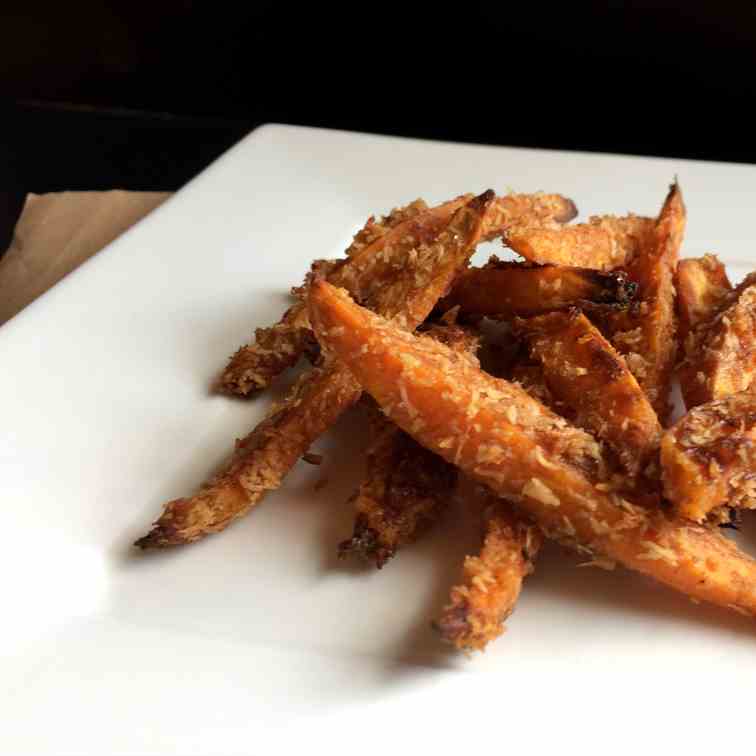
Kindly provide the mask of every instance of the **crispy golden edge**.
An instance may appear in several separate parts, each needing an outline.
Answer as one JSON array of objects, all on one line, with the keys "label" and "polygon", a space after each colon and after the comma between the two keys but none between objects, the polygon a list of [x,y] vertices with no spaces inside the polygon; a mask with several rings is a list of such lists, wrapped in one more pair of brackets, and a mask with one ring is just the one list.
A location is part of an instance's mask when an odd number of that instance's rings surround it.
[{"label": "crispy golden edge", "polygon": [[581,267],[606,271],[626,265],[637,253],[639,246],[653,223],[651,219],[630,214],[623,217],[609,216],[591,217],[589,222],[560,228],[553,225],[534,226],[524,223],[511,225],[504,234],[504,243],[518,254],[535,263]]},{"label": "crispy golden edge", "polygon": [[322,346],[340,357],[393,421],[417,440],[501,496],[512,499],[537,522],[545,534],[596,558],[615,560],[689,596],[751,615],[756,614],[756,563],[725,538],[706,527],[667,518],[663,513],[644,510],[613,492],[596,465],[588,464],[591,438],[554,415],[515,385],[487,375],[439,343],[401,331],[387,321],[354,304],[345,293],[321,281],[314,285],[310,297],[310,317]]},{"label": "crispy golden edge", "polygon": [[[416,202],[406,208],[395,211],[377,225],[369,222],[347,251],[350,256],[328,274],[328,280],[335,285],[346,288],[357,300],[369,306],[374,306],[372,300],[383,291],[405,266],[404,258],[419,246],[430,244],[449,222],[456,212],[470,201],[474,195],[466,194],[426,211]],[[309,327],[306,309],[301,303],[291,308],[277,324],[268,329],[257,329],[257,342],[241,347],[232,358],[218,381],[218,389],[226,393],[245,395],[265,388],[285,369],[296,362],[304,348],[308,347]],[[536,193],[527,195],[514,194],[496,198],[487,205],[481,232],[481,239],[494,239],[511,223],[565,222],[575,217],[576,209],[572,201],[557,195]]]},{"label": "crispy golden edge", "polygon": [[689,336],[702,324],[711,321],[724,305],[732,288],[724,266],[715,255],[708,254],[700,258],[688,258],[680,260],[677,266],[675,283],[677,292],[677,306],[679,325],[678,340],[684,345]]},{"label": "crispy golden edge", "polygon": [[756,460],[756,396],[750,390],[695,407],[666,432],[662,441],[661,458],[665,494],[681,517],[702,523],[716,509],[726,504],[731,507],[756,508],[756,478],[753,473]]},{"label": "crispy golden edge", "polygon": [[531,348],[531,356],[539,361],[543,367],[545,381],[552,395],[569,405],[575,411],[574,422],[606,442],[612,448],[626,472],[635,479],[657,458],[662,428],[652,406],[622,357],[579,310],[558,312],[518,321],[517,329],[527,337]]},{"label": "crispy golden edge", "polygon": [[[381,569],[400,548],[415,541],[436,522],[448,505],[457,477],[457,469],[435,454],[426,450],[393,423],[372,402],[370,424],[373,440],[366,453],[366,474],[353,498],[356,514],[352,537],[338,544],[339,558],[355,555]],[[458,326],[433,325],[423,332],[474,360],[478,343],[477,334]]]},{"label": "crispy golden edge", "polygon": [[479,268],[470,268],[463,272],[455,282],[450,295],[439,303],[439,310],[460,306],[462,314],[484,316],[499,319],[507,319],[517,316],[528,317],[555,310],[561,310],[585,301],[626,305],[634,298],[636,287],[623,272],[606,273],[591,269],[552,265],[535,265],[501,261],[493,256],[486,266]]},{"label": "crispy golden edge", "polygon": [[661,423],[665,424],[671,409],[669,398],[677,351],[677,319],[675,305],[675,274],[686,223],[686,212],[679,186],[675,183],[671,187],[652,230],[636,256],[624,269],[638,285],[638,303],[625,312],[615,313],[610,339],[617,350],[624,356],[628,366],[649,398]]},{"label": "crispy golden edge", "polygon": [[680,366],[679,375],[685,404],[688,409],[748,389],[756,375],[756,273],[751,273],[732,291],[726,294],[713,318],[700,323],[685,341],[685,357]]},{"label": "crispy golden edge", "polygon": [[[240,444],[230,466],[218,475],[195,496],[169,502],[149,534],[136,543],[142,547],[175,545],[194,541],[209,533],[222,530],[233,520],[249,511],[267,491],[277,488],[288,471],[318,437],[350,406],[359,398],[361,392],[347,369],[339,363],[327,364],[305,375],[279,408]],[[421,324],[472,254],[479,240],[484,216],[495,195],[490,191],[473,199],[459,210],[433,244],[421,247],[404,272],[388,285],[377,303],[378,311],[411,330]]]},{"label": "crispy golden edge", "polygon": [[484,650],[487,644],[503,633],[505,620],[511,615],[521,591],[523,579],[533,572],[535,559],[542,544],[543,537],[538,527],[513,510],[509,503],[491,494],[485,514],[485,533],[482,548],[477,556],[466,556],[463,565],[462,582],[451,589],[449,602],[434,625],[443,640],[462,650]]}]

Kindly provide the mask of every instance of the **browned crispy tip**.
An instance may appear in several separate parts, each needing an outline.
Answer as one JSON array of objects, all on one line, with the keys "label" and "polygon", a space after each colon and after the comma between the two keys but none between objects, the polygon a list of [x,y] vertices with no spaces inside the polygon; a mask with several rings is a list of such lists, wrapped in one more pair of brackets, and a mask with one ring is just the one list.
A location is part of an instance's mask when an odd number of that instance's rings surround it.
[{"label": "browned crispy tip", "polygon": [[449,503],[457,475],[456,468],[423,447],[384,417],[384,427],[367,453],[367,474],[355,497],[356,518],[352,537],[339,544],[338,552],[341,559],[353,553],[380,569],[402,547],[415,541],[436,522]]},{"label": "browned crispy tip", "polygon": [[590,268],[606,271],[623,266],[634,258],[640,245],[653,224],[652,219],[631,215],[622,217],[608,216],[590,218],[588,223],[559,227],[552,224],[530,225],[526,223],[512,224],[506,230],[503,237],[505,245],[532,262],[543,264],[550,264]]},{"label": "browned crispy tip", "polygon": [[623,359],[579,309],[566,312],[557,312],[517,321],[516,327],[529,341],[532,357],[541,363],[546,384],[554,397],[568,405],[574,412],[574,422],[608,443],[631,478],[636,478],[657,458],[661,432],[659,421],[647,397]]},{"label": "browned crispy tip", "polygon": [[469,556],[464,559],[462,583],[452,588],[449,602],[434,625],[443,640],[461,650],[484,650],[488,643],[503,633],[505,620],[511,615],[521,591],[523,579],[534,570],[534,562],[543,540],[540,530],[533,524],[514,511],[508,502],[491,495],[485,516],[485,533],[482,547],[478,556]]},{"label": "browned crispy tip", "polygon": [[517,316],[526,317],[573,306],[584,301],[627,305],[633,300],[637,286],[622,272],[603,272],[590,269],[551,265],[537,265],[501,261],[494,257],[483,268],[468,268],[458,277],[449,295],[439,303],[439,311],[458,306],[464,315],[485,316],[498,319],[507,319]]},{"label": "browned crispy tip", "polygon": [[136,542],[140,547],[169,546],[193,542],[209,534],[223,530],[234,520],[244,515],[262,499],[265,493],[278,487],[292,466],[306,453],[313,442],[334,423],[344,410],[356,402],[362,391],[347,368],[334,362],[319,368],[314,368],[300,378],[284,401],[273,407],[269,415],[245,438],[237,442],[232,461],[193,496],[170,501],[149,534]]},{"label": "browned crispy tip", "polygon": [[646,510],[618,494],[606,476],[595,440],[546,409],[515,385],[489,376],[436,341],[417,337],[356,305],[346,294],[323,282],[312,287],[309,312],[319,340],[340,357],[392,420],[415,439],[503,497],[511,498],[537,522],[544,534],[593,557],[619,562],[687,595],[752,616],[756,615],[756,563],[720,534],[710,528],[667,517],[663,512]]},{"label": "browned crispy tip", "polygon": [[688,409],[750,388],[756,375],[756,273],[750,273],[734,290],[725,293],[717,306],[713,317],[700,323],[688,336],[685,343],[685,356],[680,366],[679,375],[683,396]]},{"label": "browned crispy tip", "polygon": [[256,329],[254,344],[242,346],[231,358],[226,368],[218,380],[216,387],[221,393],[244,396],[264,390],[280,374],[297,363],[303,352],[310,351],[315,347],[315,341],[309,328],[296,325],[296,315],[301,313],[301,305],[296,305],[287,312],[279,323],[271,327]]},{"label": "browned crispy tip", "polygon": [[756,479],[753,474],[756,457],[756,395],[749,390],[693,408],[665,434],[662,442],[661,459],[665,494],[681,516],[701,523],[720,507],[756,508]]}]

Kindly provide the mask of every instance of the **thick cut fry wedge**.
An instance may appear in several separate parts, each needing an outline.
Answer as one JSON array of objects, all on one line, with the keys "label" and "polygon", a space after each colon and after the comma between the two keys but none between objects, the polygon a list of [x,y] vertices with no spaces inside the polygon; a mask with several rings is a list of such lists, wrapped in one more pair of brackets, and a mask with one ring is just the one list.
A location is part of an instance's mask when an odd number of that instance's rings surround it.
[{"label": "thick cut fry wedge", "polygon": [[630,278],[638,283],[638,305],[615,315],[611,341],[624,356],[630,369],[649,398],[662,424],[666,422],[671,407],[669,399],[670,387],[677,351],[677,326],[674,279],[679,251],[685,230],[686,214],[679,185],[673,184],[650,234],[637,255],[625,268]]},{"label": "thick cut fry wedge", "polygon": [[541,362],[546,383],[552,395],[574,409],[576,424],[595,434],[612,448],[626,472],[636,479],[658,454],[661,430],[658,419],[646,396],[621,356],[579,310],[558,312],[518,321],[517,328],[529,340],[532,357]]},{"label": "thick cut fry wedge", "polygon": [[354,554],[381,569],[401,547],[413,542],[436,522],[448,504],[457,478],[457,469],[440,457],[420,445],[375,408],[371,424],[374,441],[366,452],[367,467],[366,476],[354,497],[356,513],[353,536],[339,544],[338,551],[341,558]]},{"label": "thick cut fry wedge", "polygon": [[[423,447],[388,419],[370,399],[369,413],[373,440],[366,454],[366,477],[353,497],[356,513],[352,537],[339,544],[339,556],[343,558],[353,553],[381,569],[402,546],[413,542],[432,526],[448,506],[457,477],[457,468]],[[474,360],[479,338],[474,332],[456,325],[434,325],[423,332]]]},{"label": "thick cut fry wedge", "polygon": [[508,319],[518,315],[526,317],[573,306],[584,300],[599,303],[628,304],[633,298],[637,287],[622,272],[604,273],[591,269],[552,265],[533,265],[501,261],[494,257],[483,268],[467,268],[455,282],[450,295],[438,304],[441,311],[458,305],[463,314],[483,316],[499,319]]},{"label": "thick cut fry wedge", "polygon": [[723,265],[715,255],[708,254],[701,258],[687,258],[679,261],[676,274],[677,305],[679,325],[679,341],[684,345],[689,337],[699,326],[712,320],[725,303],[732,287]]},{"label": "thick cut fry wedge", "polygon": [[483,544],[479,555],[466,557],[463,566],[463,583],[452,588],[450,602],[444,609],[435,626],[443,639],[461,650],[483,650],[488,643],[503,633],[505,621],[513,611],[525,577],[532,573],[534,562],[542,543],[542,535],[538,527],[520,515],[505,501],[491,494],[484,514],[485,532]]},{"label": "thick cut fry wedge", "polygon": [[[209,533],[220,531],[260,501],[265,492],[278,487],[285,474],[310,446],[360,395],[360,390],[346,367],[336,361],[307,373],[280,407],[241,443],[229,467],[214,478],[195,496],[170,502],[150,533],[136,543],[143,547],[172,545],[194,541]],[[411,329],[423,322],[472,254],[479,240],[485,214],[495,196],[489,191],[474,199],[457,211],[449,225],[432,244],[420,247],[411,264],[383,291],[379,312]]]},{"label": "thick cut fry wedge", "polygon": [[606,271],[625,265],[634,257],[653,225],[652,219],[633,215],[623,217],[605,216],[590,218],[588,223],[562,227],[543,225],[513,224],[504,233],[504,243],[518,254],[535,263],[591,268]]},{"label": "thick cut fry wedge", "polygon": [[700,324],[686,342],[686,354],[679,371],[681,387],[686,405],[688,409],[750,388],[756,375],[756,273],[751,273],[737,288],[725,296],[718,312],[711,321]]},{"label": "thick cut fry wedge", "polygon": [[[346,288],[356,300],[375,309],[374,300],[407,265],[407,258],[420,246],[430,244],[446,226],[457,211],[473,198],[467,194],[428,210],[423,210],[418,201],[407,207],[394,212],[380,223],[380,229],[365,227],[348,251],[349,257],[328,275],[328,280],[335,285]],[[308,334],[299,332],[309,328],[306,309],[301,303],[290,308],[279,323],[270,328],[258,329],[255,343],[241,347],[231,359],[218,382],[219,389],[227,393],[245,395],[265,388],[285,369],[295,363],[308,343]],[[507,226],[515,222],[534,224],[549,222],[556,224],[571,220],[577,213],[573,202],[559,195],[537,194],[524,195],[513,194],[496,198],[487,206],[480,240],[492,239],[501,234]]]},{"label": "thick cut fry wedge", "polygon": [[662,441],[661,458],[665,494],[681,516],[701,523],[716,509],[724,505],[751,509],[756,508],[756,394],[746,391],[695,407],[666,432]]},{"label": "thick cut fry wedge", "polygon": [[340,357],[393,421],[420,442],[499,494],[511,499],[532,516],[546,534],[591,555],[613,559],[694,598],[756,615],[756,564],[716,531],[647,511],[617,495],[601,477],[594,440],[584,432],[570,426],[514,385],[487,375],[438,342],[398,330],[391,323],[354,304],[345,293],[322,281],[314,283],[310,296],[310,316],[320,345]]}]

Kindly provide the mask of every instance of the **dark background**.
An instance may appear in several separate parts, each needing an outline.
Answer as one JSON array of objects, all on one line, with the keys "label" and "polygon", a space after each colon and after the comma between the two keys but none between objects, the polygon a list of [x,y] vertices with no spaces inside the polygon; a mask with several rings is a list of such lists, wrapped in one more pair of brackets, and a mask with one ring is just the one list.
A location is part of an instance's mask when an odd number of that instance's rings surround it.
[{"label": "dark background", "polygon": [[249,2],[238,8],[226,3],[167,0],[151,4],[75,2],[39,4],[34,11],[5,10],[0,25],[0,90],[4,138],[0,150],[1,188],[36,191],[107,188],[176,189],[257,124],[273,121],[463,141],[745,161],[756,161],[750,105],[756,91],[756,10],[735,2],[546,3],[466,2],[453,9],[435,3],[319,3]]}]

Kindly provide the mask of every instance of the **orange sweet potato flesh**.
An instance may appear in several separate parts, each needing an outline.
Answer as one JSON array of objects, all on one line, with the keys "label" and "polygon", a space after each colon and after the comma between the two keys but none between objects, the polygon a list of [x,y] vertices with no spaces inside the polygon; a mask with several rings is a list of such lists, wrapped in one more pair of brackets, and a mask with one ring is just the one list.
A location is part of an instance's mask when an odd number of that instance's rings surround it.
[{"label": "orange sweet potato flesh", "polygon": [[723,265],[715,255],[708,254],[701,258],[687,258],[679,261],[676,274],[677,305],[679,324],[679,340],[684,345],[689,335],[695,331],[701,324],[709,322],[723,306],[732,287]]},{"label": "orange sweet potato flesh", "polygon": [[535,263],[580,267],[608,271],[625,265],[635,256],[640,245],[653,224],[652,219],[632,215],[621,217],[611,216],[591,217],[588,223],[562,227],[546,224],[535,226],[524,223],[511,225],[504,233],[504,243],[518,254]]},{"label": "orange sweet potato flesh", "polygon": [[547,410],[517,386],[486,374],[439,343],[400,330],[384,319],[356,305],[345,293],[322,281],[311,287],[310,318],[322,347],[339,356],[395,423],[426,447],[434,451],[501,496],[511,499],[537,522],[545,534],[599,558],[615,560],[689,596],[751,615],[756,614],[756,563],[716,531],[641,508],[618,495],[606,481],[592,437]]},{"label": "orange sweet potato flesh", "polygon": [[598,303],[627,304],[633,299],[636,287],[622,272],[606,273],[591,269],[552,265],[532,265],[501,261],[494,257],[483,268],[470,268],[463,272],[455,282],[450,295],[439,303],[439,311],[458,306],[465,315],[480,315],[498,319],[507,319],[517,316],[529,316],[570,307],[584,301]]},{"label": "orange sweet potato flesh", "polygon": [[578,309],[567,312],[558,312],[518,321],[518,330],[527,337],[531,350],[531,356],[542,363],[545,381],[552,395],[569,406],[574,412],[574,422],[608,443],[629,475],[636,479],[658,454],[661,427],[651,404],[623,359],[590,321]]},{"label": "orange sweet potato flesh", "polygon": [[661,448],[661,460],[665,494],[681,517],[701,522],[718,508],[726,504],[731,507],[756,508],[756,395],[749,390],[695,407],[665,433]]},{"label": "orange sweet potato flesh", "polygon": [[[370,219],[346,252],[350,256],[328,274],[328,280],[335,285],[346,288],[357,300],[369,306],[376,293],[380,293],[406,264],[406,256],[419,246],[430,244],[448,224],[456,212],[470,201],[474,195],[466,194],[430,209],[421,200],[399,209],[377,223]],[[242,347],[235,353],[218,381],[218,388],[225,393],[244,395],[266,388],[282,371],[295,363],[306,346],[309,330],[306,307],[300,302],[288,310],[280,322],[269,328],[258,329],[255,342]],[[487,206],[480,238],[486,240],[494,238],[513,222],[541,223],[546,222],[557,224],[571,220],[576,214],[575,204],[561,195],[537,194],[511,194],[496,198]]]},{"label": "orange sweet potato flesh", "polygon": [[[285,475],[316,439],[335,422],[342,413],[359,399],[361,391],[349,370],[339,362],[326,361],[326,365],[306,373],[282,404],[240,443],[229,466],[208,482],[197,495],[169,502],[150,532],[136,543],[141,547],[168,546],[196,541],[206,535],[223,529],[233,520],[245,514],[260,501],[265,493],[278,487]],[[410,265],[394,273],[391,281],[376,299],[377,311],[412,330],[423,322],[460,270],[466,265],[480,238],[485,214],[495,196],[490,191],[473,199],[457,211],[445,230],[430,244],[419,248]]]},{"label": "orange sweet potato flesh", "polygon": [[508,502],[491,494],[488,499],[485,515],[485,536],[479,555],[466,557],[463,566],[463,582],[451,589],[450,601],[434,625],[443,640],[462,650],[484,650],[488,643],[503,633],[505,620],[511,615],[521,591],[524,578],[533,572],[535,559],[544,539],[538,527],[517,513]]},{"label": "orange sweet potato flesh", "polygon": [[688,409],[750,388],[756,375],[756,274],[752,273],[732,291],[725,295],[713,319],[701,323],[688,337],[685,343],[685,356],[680,366],[679,375],[685,404]]},{"label": "orange sweet potato flesh", "polygon": [[661,422],[665,423],[671,409],[669,397],[677,350],[677,325],[674,278],[686,223],[686,212],[679,186],[673,183],[653,228],[634,259],[625,266],[625,271],[638,285],[638,305],[618,314],[612,329],[612,343],[624,355],[630,369],[649,398]]}]

